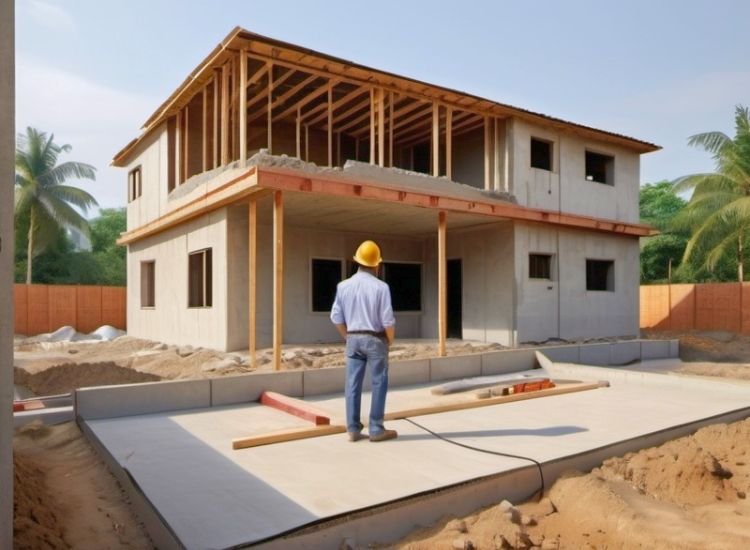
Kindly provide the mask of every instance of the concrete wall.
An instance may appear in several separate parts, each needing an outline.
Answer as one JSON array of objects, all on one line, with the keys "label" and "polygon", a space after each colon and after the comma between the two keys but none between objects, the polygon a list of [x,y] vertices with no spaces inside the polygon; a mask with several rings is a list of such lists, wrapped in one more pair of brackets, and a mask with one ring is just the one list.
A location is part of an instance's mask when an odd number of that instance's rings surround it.
[{"label": "concrete wall", "polygon": [[15,25],[13,0],[0,0],[0,20],[4,29],[0,33],[0,181],[5,182],[0,188],[0,310],[4,313],[0,319],[0,548],[13,548],[13,462],[12,458],[13,416],[11,403],[13,399],[13,277],[14,255],[13,220],[14,190],[10,182],[14,181],[15,105]]},{"label": "concrete wall", "polygon": [[[226,349],[227,337],[227,209],[222,209],[205,216],[130,245],[127,264],[128,274],[128,333],[133,336],[158,340],[168,343],[202,346],[221,350]],[[188,308],[188,253],[212,247],[213,280],[212,291],[212,308]],[[140,262],[155,260],[155,308],[140,308]]]},{"label": "concrete wall", "polygon": [[[637,153],[602,142],[591,141],[566,133],[556,131],[515,119],[512,125],[512,147],[509,151],[513,161],[511,189],[520,205],[550,210],[555,210],[601,218],[637,223],[639,219],[638,199],[640,176],[640,158]],[[586,150],[615,156],[614,186],[585,180],[585,154]],[[534,137],[553,142],[553,157],[552,172],[530,167],[530,141]]]},{"label": "concrete wall", "polygon": [[[512,223],[499,223],[480,229],[447,231],[447,259],[462,259],[462,316],[463,338],[512,345],[514,341],[513,310],[514,275],[513,260],[514,241]],[[425,314],[422,320],[422,336],[426,338],[437,338],[437,241],[433,238],[428,241],[426,249],[426,263]]]},{"label": "concrete wall", "polygon": [[142,196],[128,203],[127,208],[127,229],[132,230],[153,220],[166,213],[168,191],[167,187],[168,161],[167,132],[167,125],[163,124],[146,138],[143,143],[139,145],[138,153],[122,172],[122,182],[123,196],[128,198],[128,174],[132,169],[141,166],[142,190]]},{"label": "concrete wall", "polygon": [[[568,339],[591,337],[634,336],[639,334],[639,247],[637,239],[599,233],[556,229],[551,227],[518,223],[515,230],[518,342],[541,341],[554,337]],[[613,260],[615,272],[614,291],[586,291],[586,259]],[[551,281],[530,279],[528,253],[544,253],[553,255],[553,273]]]},{"label": "concrete wall", "polygon": [[461,183],[484,189],[484,130],[480,128],[454,138],[452,144],[452,180]]}]

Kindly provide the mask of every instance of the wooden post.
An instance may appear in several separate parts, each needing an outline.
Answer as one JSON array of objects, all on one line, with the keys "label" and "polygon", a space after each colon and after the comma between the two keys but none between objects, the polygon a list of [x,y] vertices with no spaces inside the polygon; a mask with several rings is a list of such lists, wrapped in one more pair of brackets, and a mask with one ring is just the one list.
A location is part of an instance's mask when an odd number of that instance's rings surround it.
[{"label": "wooden post", "polygon": [[342,165],[341,152],[341,134],[340,132],[336,132],[336,163],[337,167]]},{"label": "wooden post", "polygon": [[212,167],[216,169],[219,165],[219,127],[220,87],[220,70],[214,70],[213,89],[213,121],[212,130],[213,136]]},{"label": "wooden post", "polygon": [[188,166],[189,144],[189,107],[185,106],[183,113],[184,114],[183,129],[183,167],[182,165],[183,176],[182,180],[185,181],[188,179]]},{"label": "wooden post", "polygon": [[394,103],[394,95],[391,90],[389,93],[389,126],[388,124],[389,132],[389,146],[388,165],[392,168],[394,164],[393,155],[393,125]]},{"label": "wooden post", "polygon": [[432,109],[432,175],[438,178],[439,174],[439,123],[439,104],[433,102]]},{"label": "wooden post", "polygon": [[247,51],[243,48],[240,53],[239,98],[238,104],[239,114],[239,158],[242,164],[247,160],[247,63],[248,65]]},{"label": "wooden post", "polygon": [[438,215],[438,288],[439,303],[438,322],[439,344],[439,356],[444,357],[446,353],[447,315],[447,274],[446,251],[446,211],[440,211]]},{"label": "wooden post", "polygon": [[446,128],[445,133],[446,137],[445,146],[446,170],[446,177],[450,180],[452,180],[452,117],[453,111],[451,107],[447,107],[446,114]]},{"label": "wooden post", "polygon": [[274,191],[274,198],[273,229],[274,246],[273,257],[274,261],[273,296],[273,361],[275,370],[280,370],[281,364],[281,350],[283,335],[283,277],[284,273],[283,264],[283,199],[281,191]]},{"label": "wooden post", "polygon": [[226,165],[229,161],[229,71],[226,63],[222,68],[221,99],[221,165]]},{"label": "wooden post", "polygon": [[208,137],[207,133],[208,121],[208,85],[203,88],[202,95],[202,172],[206,172],[208,169]]},{"label": "wooden post", "polygon": [[305,161],[309,163],[309,127],[306,123],[305,126]]},{"label": "wooden post", "polygon": [[491,180],[491,148],[490,144],[491,140],[490,123],[490,117],[485,116],[484,121],[484,187],[486,191],[492,189]]},{"label": "wooden post", "polygon": [[298,107],[297,111],[296,124],[296,154],[297,158],[301,159],[301,107]]},{"label": "wooden post", "polygon": [[175,153],[174,157],[175,165],[174,167],[175,171],[175,187],[179,186],[183,181],[182,178],[182,136],[183,132],[182,127],[182,111],[178,111],[175,117],[175,122],[176,126],[175,131]]},{"label": "wooden post", "polygon": [[273,119],[272,110],[272,101],[273,79],[273,64],[269,63],[268,72],[268,91],[267,124],[267,145],[268,153],[272,155],[272,123]]},{"label": "wooden post", "polygon": [[381,168],[385,166],[385,125],[384,102],[385,93],[383,89],[379,87],[378,92],[378,164]]},{"label": "wooden post", "polygon": [[257,201],[251,200],[248,206],[248,347],[249,359],[251,368],[257,368],[256,348],[257,310]]},{"label": "wooden post", "polygon": [[333,131],[332,124],[333,126],[332,107],[332,87],[330,84],[328,87],[327,100],[328,101],[327,108],[327,141],[328,163],[328,167],[333,167]]},{"label": "wooden post", "polygon": [[370,90],[370,154],[369,163],[373,165],[375,164],[375,91],[372,87]]},{"label": "wooden post", "polygon": [[494,135],[494,142],[493,146],[494,156],[494,179],[492,188],[496,191],[500,191],[501,173],[501,165],[500,158],[501,160],[500,141],[500,125],[497,118],[493,117]]}]

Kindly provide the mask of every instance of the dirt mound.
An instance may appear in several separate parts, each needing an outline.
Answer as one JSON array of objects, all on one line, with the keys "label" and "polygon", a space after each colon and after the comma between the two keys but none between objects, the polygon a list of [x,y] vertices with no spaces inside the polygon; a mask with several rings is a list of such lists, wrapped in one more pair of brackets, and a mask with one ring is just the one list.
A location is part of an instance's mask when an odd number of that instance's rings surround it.
[{"label": "dirt mound", "polygon": [[27,388],[37,395],[51,395],[70,392],[77,388],[116,384],[122,384],[157,381],[162,379],[158,376],[148,373],[144,373],[128,368],[119,366],[112,362],[100,362],[96,363],[66,363],[32,374],[23,369],[14,368],[14,383]]},{"label": "dirt mound", "polygon": [[14,516],[14,548],[34,550],[43,549],[90,548],[146,549],[153,548],[142,527],[135,518],[121,489],[74,423],[48,427],[38,423],[32,423],[16,431],[13,444],[15,473]]}]

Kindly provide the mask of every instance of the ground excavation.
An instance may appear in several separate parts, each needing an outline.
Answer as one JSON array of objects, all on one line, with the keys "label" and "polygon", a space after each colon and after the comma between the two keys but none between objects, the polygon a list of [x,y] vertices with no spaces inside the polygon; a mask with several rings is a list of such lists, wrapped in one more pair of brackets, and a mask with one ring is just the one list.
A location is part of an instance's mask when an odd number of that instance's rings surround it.
[{"label": "ground excavation", "polygon": [[[543,499],[520,503],[502,502],[466,517],[448,517],[434,525],[417,531],[391,547],[408,548],[741,548],[750,547],[750,508],[746,493],[750,484],[750,420],[704,427],[693,435],[622,457],[612,457],[589,474],[569,473],[549,488]],[[150,548],[149,540],[117,483],[73,422],[51,427],[33,424],[17,430],[14,442],[15,484],[15,548]],[[166,379],[201,378],[251,372],[246,357],[122,337],[110,342],[30,343],[20,338],[16,340],[16,384],[40,394],[64,393],[75,387]],[[683,360],[691,361],[680,370],[685,375],[724,377],[745,385],[750,377],[750,338],[726,333],[652,333],[644,337],[679,338]],[[313,368],[343,364],[340,345],[284,348],[285,368]],[[435,355],[435,343],[397,343],[391,357],[412,358]],[[500,348],[457,341],[449,343],[449,354],[464,354]],[[260,353],[259,370],[270,370],[270,352]]]}]

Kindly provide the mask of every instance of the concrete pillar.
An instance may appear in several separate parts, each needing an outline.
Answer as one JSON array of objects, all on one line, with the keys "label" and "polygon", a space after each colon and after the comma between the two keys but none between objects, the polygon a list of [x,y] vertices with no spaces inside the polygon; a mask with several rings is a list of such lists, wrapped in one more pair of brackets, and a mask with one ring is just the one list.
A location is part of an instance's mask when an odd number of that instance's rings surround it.
[{"label": "concrete pillar", "polygon": [[3,23],[3,30],[0,34],[0,181],[5,182],[0,189],[0,309],[4,313],[0,317],[0,548],[13,548],[13,473],[12,450],[13,426],[12,406],[13,396],[13,341],[14,321],[13,298],[13,269],[14,251],[13,224],[14,186],[6,183],[14,181],[15,174],[14,163],[15,140],[14,63],[14,0],[0,0],[0,19]]}]

